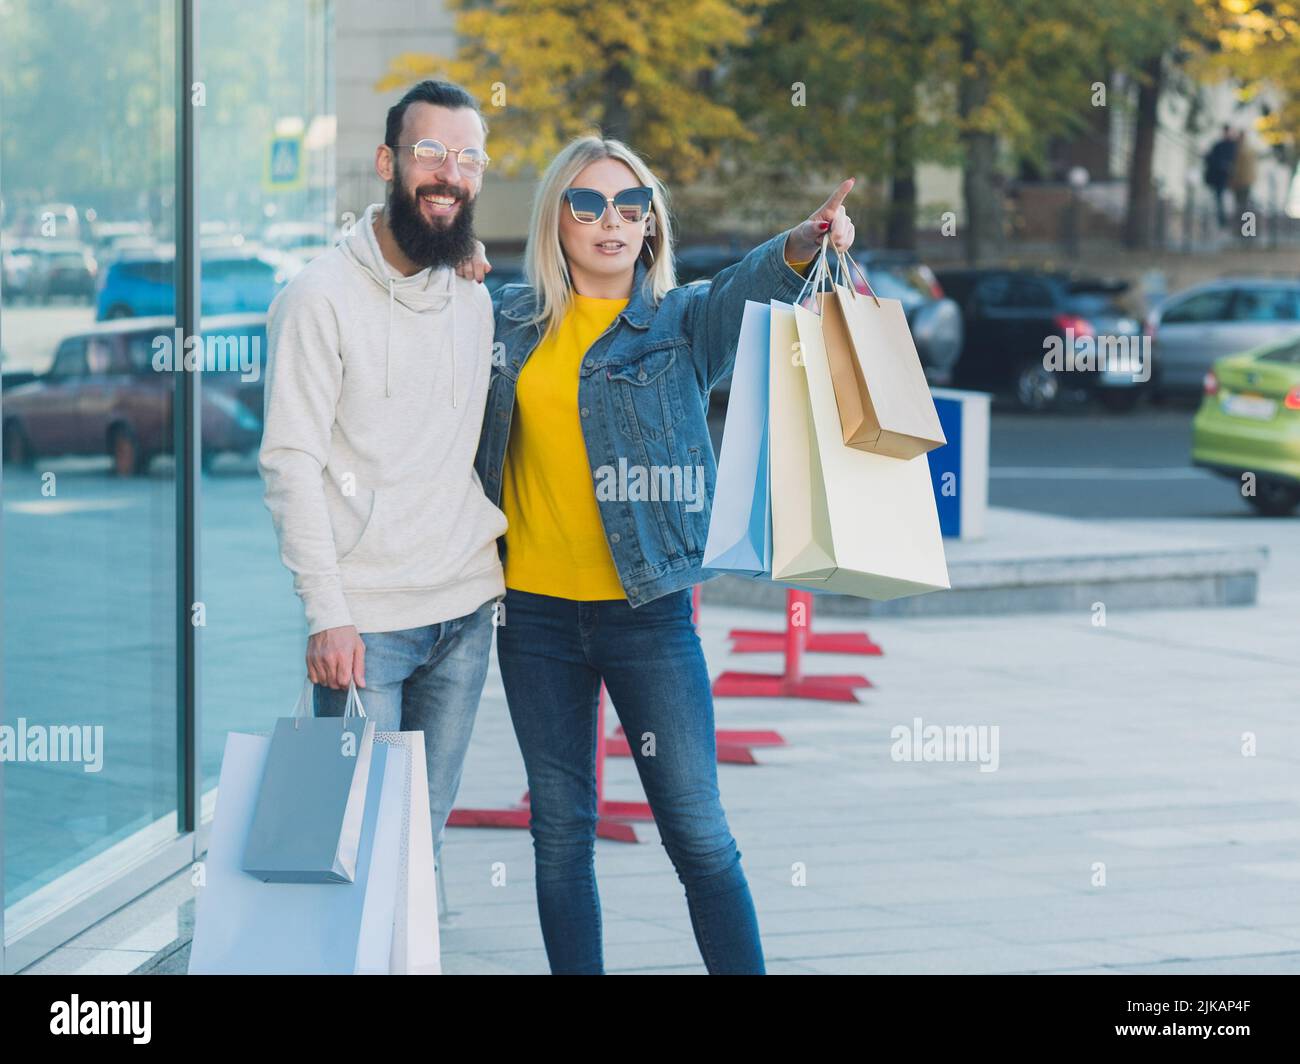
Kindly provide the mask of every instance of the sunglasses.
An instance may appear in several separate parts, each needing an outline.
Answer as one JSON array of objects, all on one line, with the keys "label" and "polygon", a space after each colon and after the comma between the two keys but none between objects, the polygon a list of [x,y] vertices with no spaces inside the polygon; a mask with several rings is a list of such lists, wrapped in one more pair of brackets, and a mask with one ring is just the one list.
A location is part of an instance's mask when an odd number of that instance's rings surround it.
[{"label": "sunglasses", "polygon": [[652,189],[648,187],[635,187],[621,190],[612,199],[593,189],[587,188],[566,188],[564,195],[575,221],[585,224],[599,223],[609,205],[613,207],[624,221],[634,223],[642,221],[649,213],[652,201]]},{"label": "sunglasses", "polygon": [[437,140],[423,139],[412,145],[390,145],[394,149],[410,149],[419,168],[429,171],[435,171],[443,165],[449,154],[456,154],[459,170],[467,176],[477,176],[485,170],[490,160],[485,151],[475,147],[465,147],[454,152]]}]

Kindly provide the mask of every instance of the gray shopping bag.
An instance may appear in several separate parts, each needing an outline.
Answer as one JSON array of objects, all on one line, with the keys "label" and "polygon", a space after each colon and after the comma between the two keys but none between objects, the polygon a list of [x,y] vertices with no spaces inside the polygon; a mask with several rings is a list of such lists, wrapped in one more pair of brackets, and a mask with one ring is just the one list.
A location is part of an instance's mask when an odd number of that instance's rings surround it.
[{"label": "gray shopping bag", "polygon": [[374,724],[367,720],[354,684],[350,688],[344,717],[307,717],[313,685],[308,681],[293,717],[278,719],[272,737],[244,853],[242,870],[266,882],[309,883],[352,883],[355,877],[374,737]]}]

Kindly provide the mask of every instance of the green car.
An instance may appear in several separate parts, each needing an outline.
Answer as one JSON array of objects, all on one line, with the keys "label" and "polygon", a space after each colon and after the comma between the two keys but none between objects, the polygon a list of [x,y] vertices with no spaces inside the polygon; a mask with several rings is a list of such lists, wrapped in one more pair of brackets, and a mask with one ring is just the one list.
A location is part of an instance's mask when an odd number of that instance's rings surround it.
[{"label": "green car", "polygon": [[[1236,355],[1218,359],[1206,376],[1203,400],[1193,422],[1192,462],[1241,482],[1245,498],[1258,512],[1272,516],[1285,516],[1300,506],[1300,336],[1294,336]],[[1254,493],[1245,490],[1244,474],[1254,474]]]}]

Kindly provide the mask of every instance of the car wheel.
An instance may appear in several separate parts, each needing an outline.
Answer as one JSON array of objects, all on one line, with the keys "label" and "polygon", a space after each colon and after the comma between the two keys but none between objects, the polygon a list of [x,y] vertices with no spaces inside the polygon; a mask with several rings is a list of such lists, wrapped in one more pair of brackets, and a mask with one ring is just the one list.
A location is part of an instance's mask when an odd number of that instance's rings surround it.
[{"label": "car wheel", "polygon": [[1277,481],[1260,479],[1256,486],[1256,494],[1246,498],[1258,513],[1265,516],[1289,516],[1300,504],[1300,487]]},{"label": "car wheel", "polygon": [[1108,411],[1119,413],[1125,413],[1133,411],[1138,405],[1141,397],[1139,392],[1135,389],[1107,389],[1099,393],[1099,397],[1102,404]]},{"label": "car wheel", "polygon": [[103,320],[111,320],[134,317],[130,307],[123,304],[113,304],[107,311]]},{"label": "car wheel", "polygon": [[30,443],[21,425],[15,421],[10,421],[4,425],[3,440],[3,459],[4,463],[26,468],[32,466],[34,458]]},{"label": "car wheel", "polygon": [[1015,383],[1015,393],[1017,401],[1023,409],[1031,411],[1045,411],[1056,405],[1061,393],[1060,378],[1058,374],[1044,367],[1040,358],[1030,358],[1023,363],[1017,375]]},{"label": "car wheel", "polygon": [[112,459],[112,468],[115,476],[124,477],[139,475],[145,471],[149,460],[143,454],[133,431],[127,425],[118,425],[111,429],[109,435],[109,452]]}]

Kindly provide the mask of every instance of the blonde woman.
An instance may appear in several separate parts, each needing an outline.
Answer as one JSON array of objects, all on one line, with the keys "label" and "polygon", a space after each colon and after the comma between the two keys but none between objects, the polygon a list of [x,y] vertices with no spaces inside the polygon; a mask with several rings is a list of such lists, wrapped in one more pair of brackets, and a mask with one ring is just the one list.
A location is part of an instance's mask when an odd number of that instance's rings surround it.
[{"label": "blonde woman", "polygon": [[[732,366],[745,301],[794,300],[804,280],[800,273],[828,234],[837,248],[850,248],[854,229],[841,204],[853,184],[846,180],[822,207],[705,283],[676,287],[666,190],[640,157],[619,141],[587,137],[571,142],[548,167],[536,193],[525,260],[526,284],[504,286],[494,297],[497,351],[476,467],[488,498],[504,510],[505,614],[498,632],[498,657],[512,721],[526,765],[540,922],[552,973],[603,973],[601,916],[594,870],[597,812],[594,762],[598,697],[603,681],[627,735],[661,838],[683,885],[698,948],[712,974],[763,974],[764,960],[753,901],[719,797],[710,678],[692,620],[690,587],[711,575],[700,571],[716,468],[706,422],[708,391]],[[461,271],[481,280],[487,264],[481,256]]]}]

